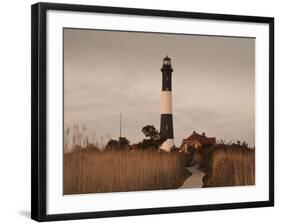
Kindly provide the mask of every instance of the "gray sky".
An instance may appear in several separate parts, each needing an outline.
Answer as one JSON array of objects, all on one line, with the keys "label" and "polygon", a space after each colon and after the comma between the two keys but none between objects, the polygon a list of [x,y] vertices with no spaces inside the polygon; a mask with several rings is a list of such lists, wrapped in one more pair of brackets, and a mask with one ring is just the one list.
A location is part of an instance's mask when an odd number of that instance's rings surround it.
[{"label": "gray sky", "polygon": [[123,119],[123,134],[133,143],[140,141],[143,137],[141,130],[144,125],[152,124],[159,130],[160,122],[161,66],[162,60],[167,54],[171,57],[174,70],[172,78],[173,111],[175,143],[178,147],[182,140],[191,134],[193,130],[199,132],[205,132],[207,136],[214,137],[218,139],[247,141],[250,146],[254,146],[255,136],[255,40],[248,38],[238,38],[205,36],[143,33],[72,29],[64,29],[64,113],[65,127],[75,124],[86,124],[89,134],[95,131],[96,139],[106,135],[116,139],[119,135],[119,114],[122,113]]}]

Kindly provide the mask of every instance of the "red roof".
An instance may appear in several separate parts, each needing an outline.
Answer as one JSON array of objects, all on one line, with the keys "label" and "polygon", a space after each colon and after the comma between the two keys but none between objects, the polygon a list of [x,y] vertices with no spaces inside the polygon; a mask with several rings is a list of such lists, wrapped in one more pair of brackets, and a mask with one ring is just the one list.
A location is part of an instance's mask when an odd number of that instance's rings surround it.
[{"label": "red roof", "polygon": [[183,139],[183,143],[189,143],[194,141],[198,141],[201,145],[212,144],[210,145],[216,144],[216,138],[214,137],[208,137],[204,134],[206,133],[202,133],[202,135],[199,134],[194,131],[192,135],[191,135],[185,139]]}]

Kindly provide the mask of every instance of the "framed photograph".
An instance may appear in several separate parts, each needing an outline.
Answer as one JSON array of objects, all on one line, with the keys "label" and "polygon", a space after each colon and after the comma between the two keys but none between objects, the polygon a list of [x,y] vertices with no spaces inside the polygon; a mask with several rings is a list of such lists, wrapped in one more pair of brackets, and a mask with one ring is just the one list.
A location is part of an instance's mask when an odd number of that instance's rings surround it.
[{"label": "framed photograph", "polygon": [[216,14],[129,8],[43,3],[32,5],[32,210],[31,215],[33,220],[44,221],[199,211],[274,206],[274,19],[267,17]]}]

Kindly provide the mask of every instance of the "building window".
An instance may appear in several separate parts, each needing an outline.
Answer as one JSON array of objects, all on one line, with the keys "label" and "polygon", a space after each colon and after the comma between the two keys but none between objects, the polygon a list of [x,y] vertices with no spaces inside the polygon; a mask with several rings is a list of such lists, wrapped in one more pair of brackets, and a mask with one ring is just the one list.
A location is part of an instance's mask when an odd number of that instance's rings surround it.
[{"label": "building window", "polygon": [[167,75],[166,78],[167,82],[169,79]]},{"label": "building window", "polygon": [[168,125],[166,123],[166,130],[168,130]]}]

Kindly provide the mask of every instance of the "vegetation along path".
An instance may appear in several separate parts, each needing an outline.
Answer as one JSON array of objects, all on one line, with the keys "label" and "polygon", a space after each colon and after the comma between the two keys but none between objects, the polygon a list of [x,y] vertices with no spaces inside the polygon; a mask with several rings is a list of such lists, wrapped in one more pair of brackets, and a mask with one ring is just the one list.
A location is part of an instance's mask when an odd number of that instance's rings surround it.
[{"label": "vegetation along path", "polygon": [[179,188],[201,188],[203,184],[202,179],[204,176],[206,174],[196,168],[197,167],[193,166],[191,167],[186,167],[187,170],[192,173],[192,175],[186,179],[182,186]]}]

